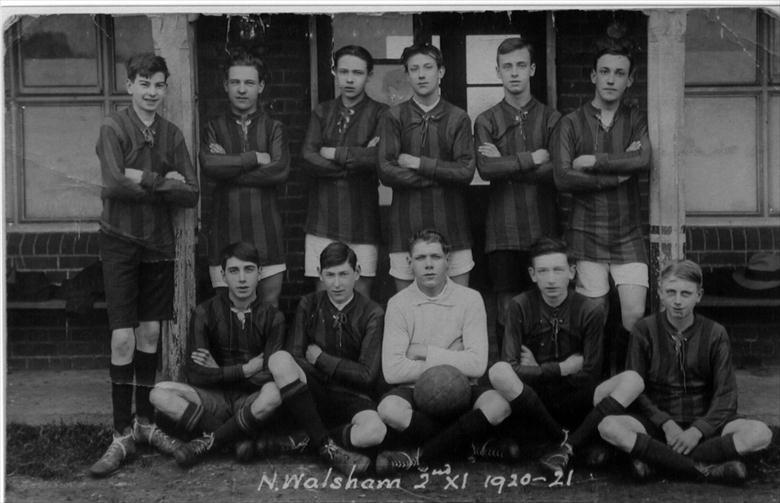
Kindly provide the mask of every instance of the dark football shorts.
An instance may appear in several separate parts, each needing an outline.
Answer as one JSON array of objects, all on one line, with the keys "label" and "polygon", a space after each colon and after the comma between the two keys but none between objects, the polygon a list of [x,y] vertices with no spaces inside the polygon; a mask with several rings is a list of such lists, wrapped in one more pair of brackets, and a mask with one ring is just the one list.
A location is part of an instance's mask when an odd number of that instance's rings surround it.
[{"label": "dark football shorts", "polygon": [[[657,426],[645,415],[640,412],[638,408],[632,404],[628,409],[628,415],[641,423],[644,427],[648,435],[654,438],[665,442],[665,434],[661,427]],[[708,438],[720,436],[725,426],[732,421],[744,418],[744,416],[734,415],[724,422],[720,427],[715,430],[711,436],[706,437],[702,436],[702,441]],[[688,429],[692,424],[688,422],[678,422],[678,425],[684,430]]]},{"label": "dark football shorts", "polygon": [[312,395],[324,424],[328,426],[336,426],[351,422],[352,418],[358,413],[365,410],[371,410],[376,411],[377,405],[369,396],[337,384],[331,383],[327,384],[320,381],[317,377],[307,373],[307,385]]},{"label": "dark football shorts", "polygon": [[530,265],[529,255],[527,251],[513,250],[498,250],[487,254],[489,274],[494,292],[499,293],[507,292],[518,293],[528,290],[534,286],[527,269]]},{"label": "dark football shorts", "polygon": [[[595,387],[591,386],[575,387],[565,383],[556,383],[547,385],[536,385],[532,387],[553,418],[564,428],[571,432],[579,426],[593,407],[593,398]],[[515,438],[522,444],[535,444],[549,441],[549,435],[544,428],[533,418],[525,416],[520,410],[520,414],[514,414],[500,425],[499,429]]]},{"label": "dark football shorts", "polygon": [[113,330],[121,328],[136,328],[139,321],[149,321],[166,320],[172,318],[174,286],[174,263],[172,259],[159,252],[146,248],[135,243],[101,232],[99,236],[100,255],[102,263],[109,328]]},{"label": "dark football shorts", "polygon": [[235,415],[244,405],[249,405],[256,400],[260,394],[260,390],[250,393],[243,391],[215,388],[197,387],[193,386],[200,399],[206,413],[209,413],[221,423],[225,422]]}]

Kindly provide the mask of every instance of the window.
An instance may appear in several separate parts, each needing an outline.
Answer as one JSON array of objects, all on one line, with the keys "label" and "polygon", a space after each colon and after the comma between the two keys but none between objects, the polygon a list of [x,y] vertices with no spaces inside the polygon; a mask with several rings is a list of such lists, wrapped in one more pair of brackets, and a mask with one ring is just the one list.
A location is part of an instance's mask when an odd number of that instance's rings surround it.
[{"label": "window", "polygon": [[95,151],[100,124],[104,115],[129,104],[129,97],[125,89],[125,62],[132,53],[153,50],[151,24],[147,16],[98,16],[71,14],[33,17],[24,16],[5,32],[7,52],[6,57],[6,213],[9,226],[40,228],[45,223],[94,222],[101,213],[99,164]]},{"label": "window", "polygon": [[780,211],[780,126],[780,21],[757,9],[708,9],[689,11],[687,18],[685,83],[685,137],[682,149],[688,222],[695,224],[775,224]]}]

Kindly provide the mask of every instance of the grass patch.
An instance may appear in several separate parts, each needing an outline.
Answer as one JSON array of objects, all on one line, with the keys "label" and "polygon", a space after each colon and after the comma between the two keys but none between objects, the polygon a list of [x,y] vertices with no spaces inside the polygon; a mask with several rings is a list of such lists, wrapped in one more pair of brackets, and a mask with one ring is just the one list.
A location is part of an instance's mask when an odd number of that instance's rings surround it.
[{"label": "grass patch", "polygon": [[13,423],[6,426],[6,475],[16,474],[35,477],[43,479],[72,479],[82,474],[84,467],[94,462],[102,455],[112,438],[112,429],[107,426],[80,424],[53,424],[34,426]]}]

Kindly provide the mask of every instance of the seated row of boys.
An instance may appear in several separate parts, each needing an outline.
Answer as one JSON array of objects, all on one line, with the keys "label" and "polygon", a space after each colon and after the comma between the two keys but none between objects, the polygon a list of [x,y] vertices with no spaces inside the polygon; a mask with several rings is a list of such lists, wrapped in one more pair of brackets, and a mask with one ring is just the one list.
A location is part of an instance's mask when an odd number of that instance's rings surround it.
[{"label": "seated row of boys", "polygon": [[[179,431],[196,437],[185,443],[150,424],[139,428],[135,441],[145,441],[175,458],[181,466],[191,466],[207,453],[233,445],[238,459],[311,450],[343,474],[364,475],[373,465],[378,476],[388,476],[398,471],[447,460],[464,453],[512,461],[535,438],[554,444],[539,459],[544,470],[559,477],[568,469],[573,453],[587,452],[597,430],[605,441],[630,454],[635,475],[645,478],[656,465],[676,475],[705,480],[737,482],[746,479],[745,465],[734,458],[766,448],[772,439],[766,424],[736,416],[736,389],[727,336],[722,326],[692,312],[702,293],[700,268],[690,261],[675,262],[661,271],[659,296],[665,311],[639,321],[632,334],[626,371],[600,383],[605,308],[568,288],[576,273],[562,241],[544,238],[533,244],[528,272],[536,287],[512,299],[500,362],[486,372],[488,347],[486,311],[480,294],[447,278],[449,245],[439,232],[424,229],[409,242],[414,282],[391,298],[386,311],[354,289],[360,273],[355,253],[344,243],[332,243],[321,252],[319,270],[324,289],[301,298],[288,344],[284,342],[283,314],[258,296],[259,258],[256,248],[239,241],[223,250],[223,276],[228,289],[196,307],[187,347],[186,383],[159,382],[151,392],[151,404]],[[442,364],[453,365],[471,380],[471,410],[449,423],[425,414],[414,403],[413,385],[425,369]],[[392,389],[379,395],[380,371]],[[297,425],[297,431],[279,430],[280,423]],[[398,450],[375,452],[382,443]]]}]

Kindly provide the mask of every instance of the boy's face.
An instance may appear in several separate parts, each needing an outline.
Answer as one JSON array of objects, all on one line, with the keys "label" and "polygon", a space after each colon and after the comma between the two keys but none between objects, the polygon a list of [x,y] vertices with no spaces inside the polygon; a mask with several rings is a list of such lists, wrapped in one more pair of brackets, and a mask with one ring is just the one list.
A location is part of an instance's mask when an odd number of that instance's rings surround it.
[{"label": "boy's face", "polygon": [[682,279],[673,275],[662,280],[659,291],[659,296],[661,303],[665,309],[669,320],[682,322],[692,319],[694,308],[701,299],[703,292],[696,283],[691,281]]},{"label": "boy's face", "polygon": [[331,301],[337,304],[342,304],[352,297],[354,290],[355,283],[360,278],[359,265],[357,270],[353,269],[349,262],[345,262],[342,264],[326,268],[320,271],[320,278]]},{"label": "boy's face", "polygon": [[630,72],[630,61],[626,56],[609,54],[604,54],[597,60],[596,67],[591,73],[591,80],[595,87],[596,98],[606,104],[611,104],[617,102],[621,99],[627,88],[631,86],[633,82]]},{"label": "boy's face", "polygon": [[351,55],[345,55],[340,57],[334,70],[338,87],[342,95],[349,99],[354,99],[358,98],[364,93],[365,87],[369,74],[366,61],[358,57]]},{"label": "boy's face", "polygon": [[413,245],[410,255],[411,257],[413,275],[418,286],[422,292],[429,296],[435,296],[440,292],[447,280],[448,262],[448,256],[444,252],[441,243],[435,242],[428,243],[423,241],[419,241]]},{"label": "boy's face", "polygon": [[256,294],[257,285],[259,281],[260,269],[257,264],[239,259],[235,257],[230,257],[226,262],[223,271],[223,278],[228,287],[229,296],[233,300],[245,300],[253,298]]},{"label": "boy's face", "polygon": [[529,89],[531,77],[535,74],[535,64],[531,62],[530,51],[526,48],[522,48],[506,54],[499,54],[496,69],[498,78],[502,81],[505,91],[514,95],[519,95],[524,93]]},{"label": "boy's face", "polygon": [[133,107],[137,110],[153,114],[158,110],[164,98],[167,88],[166,78],[163,72],[158,72],[146,77],[137,74],[134,80],[127,79],[126,84],[127,91],[131,95]]},{"label": "boy's face", "polygon": [[559,299],[565,298],[570,281],[575,277],[575,267],[569,264],[567,257],[564,253],[552,253],[535,257],[532,262],[532,267],[529,267],[529,273],[532,280],[538,287],[545,301],[549,304],[556,304]]},{"label": "boy's face", "polygon": [[438,93],[440,82],[445,72],[444,67],[438,67],[435,59],[430,56],[423,54],[416,54],[407,60],[407,77],[414,92],[419,97],[427,97],[436,95]]},{"label": "boy's face", "polygon": [[232,111],[237,114],[242,115],[255,112],[257,108],[258,98],[264,88],[264,81],[260,81],[257,70],[254,66],[233,66],[229,68],[227,78],[224,83],[224,87],[228,95]]}]

